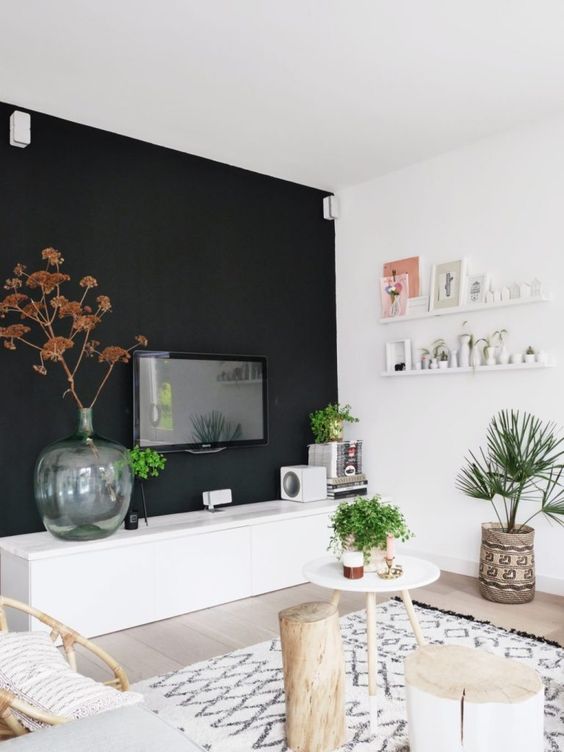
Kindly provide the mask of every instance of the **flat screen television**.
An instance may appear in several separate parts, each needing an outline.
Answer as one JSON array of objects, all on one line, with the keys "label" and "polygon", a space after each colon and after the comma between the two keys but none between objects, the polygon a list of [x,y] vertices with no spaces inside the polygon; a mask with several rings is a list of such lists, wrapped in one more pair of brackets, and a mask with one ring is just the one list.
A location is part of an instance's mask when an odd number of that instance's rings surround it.
[{"label": "flat screen television", "polygon": [[152,447],[162,452],[177,451],[212,451],[229,447],[261,445],[268,442],[267,397],[267,363],[264,357],[153,351],[135,351],[133,363],[134,391],[134,442],[143,448]]}]

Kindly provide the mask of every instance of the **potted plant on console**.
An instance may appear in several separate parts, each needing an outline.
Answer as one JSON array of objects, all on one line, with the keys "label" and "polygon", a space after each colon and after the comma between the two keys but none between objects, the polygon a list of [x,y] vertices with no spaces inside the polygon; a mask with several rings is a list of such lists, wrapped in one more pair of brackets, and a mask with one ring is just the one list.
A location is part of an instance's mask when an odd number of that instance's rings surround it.
[{"label": "potted plant on console", "polygon": [[324,408],[316,411],[310,414],[310,423],[315,443],[319,444],[331,442],[338,442],[343,440],[343,426],[345,422],[352,423],[358,422],[358,418],[351,416],[351,406],[348,404],[342,406],[338,403],[332,404],[331,403]]},{"label": "potted plant on console", "polygon": [[337,508],[331,519],[332,535],[329,548],[339,557],[346,550],[360,551],[364,554],[365,571],[370,572],[379,571],[384,565],[388,535],[405,542],[413,536],[400,509],[396,506],[382,501],[380,496],[369,498],[360,497],[352,502],[343,502]]},{"label": "potted plant on console", "polygon": [[164,455],[151,448],[141,448],[137,446],[129,451],[129,455],[136,485],[139,486],[146,525],[148,525],[147,507],[143,481],[147,481],[150,477],[158,477],[160,473],[165,467],[167,459]]},{"label": "potted plant on console", "polygon": [[[480,592],[485,599],[501,603],[524,603],[533,600],[535,593],[534,530],[529,524],[537,515],[544,515],[551,521],[564,525],[564,490],[563,439],[553,423],[546,423],[526,412],[503,410],[491,420],[487,431],[486,446],[475,454],[470,452],[456,482],[457,488],[468,497],[490,501],[498,521],[483,523],[479,579]],[[530,501],[537,506],[530,514],[528,509],[523,522],[518,521],[519,512]]]},{"label": "potted plant on console", "polygon": [[[97,435],[93,429],[92,411],[116,365],[129,362],[134,347],[147,345],[146,337],[138,335],[135,344],[127,349],[114,345],[103,347],[93,335],[94,331],[112,309],[110,298],[99,293],[91,302],[98,281],[90,275],[80,278],[77,296],[66,297],[70,276],[61,270],[64,260],[60,252],[50,247],[42,251],[43,268],[28,272],[23,264],[18,263],[4,286],[8,293],[0,301],[0,318],[15,320],[0,328],[0,336],[6,349],[13,351],[21,344],[33,350],[37,359],[32,369],[40,376],[46,376],[54,364],[64,372],[66,387],[63,397],[69,396],[78,409],[77,430],[66,438],[49,445],[40,454],[35,466],[35,499],[45,527],[56,537],[72,540],[87,540],[106,537],[118,529],[125,517],[130,501],[133,478],[126,447]],[[84,397],[83,387],[78,389],[77,378],[89,358],[95,359],[104,368],[96,387],[88,398]]]}]

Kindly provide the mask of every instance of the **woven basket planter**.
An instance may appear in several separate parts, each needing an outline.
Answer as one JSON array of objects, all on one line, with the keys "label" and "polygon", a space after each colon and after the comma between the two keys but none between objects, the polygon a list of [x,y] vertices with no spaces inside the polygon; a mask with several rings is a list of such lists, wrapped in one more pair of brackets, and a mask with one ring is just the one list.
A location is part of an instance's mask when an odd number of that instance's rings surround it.
[{"label": "woven basket planter", "polygon": [[482,537],[480,561],[479,582],[480,592],[484,598],[498,603],[517,604],[529,602],[534,598],[535,590],[534,530],[526,525],[520,533],[505,533],[498,523],[483,523],[482,528]]}]

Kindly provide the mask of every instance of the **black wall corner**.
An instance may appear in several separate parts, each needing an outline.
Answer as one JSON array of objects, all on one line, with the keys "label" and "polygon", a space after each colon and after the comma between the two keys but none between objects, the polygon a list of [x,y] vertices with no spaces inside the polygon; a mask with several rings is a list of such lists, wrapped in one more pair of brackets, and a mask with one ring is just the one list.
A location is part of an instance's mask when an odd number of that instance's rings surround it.
[{"label": "black wall corner", "polygon": [[[269,360],[269,446],[233,449],[212,456],[170,455],[164,475],[146,484],[150,515],[173,513],[201,508],[201,490],[232,487],[235,504],[279,498],[279,466],[307,461],[305,446],[310,439],[307,413],[337,398],[334,224],[322,217],[322,199],[327,193],[32,112],[32,144],[23,150],[8,146],[9,117],[15,106],[0,104],[0,276],[7,278],[18,260],[33,268],[43,248],[52,245],[63,252],[66,270],[76,280],[90,273],[100,282],[97,292],[111,296],[114,311],[97,331],[104,344],[127,344],[138,332],[147,335],[152,349],[265,355]],[[2,493],[0,536],[42,530],[33,497],[33,466],[41,447],[71,432],[76,416],[71,400],[61,398],[66,384],[54,365],[46,378],[32,371],[33,355],[22,346],[14,353],[0,347],[0,458]],[[131,446],[132,420],[131,366],[120,366],[95,409],[95,424],[98,432]],[[88,369],[85,387],[91,388],[96,374]]]}]

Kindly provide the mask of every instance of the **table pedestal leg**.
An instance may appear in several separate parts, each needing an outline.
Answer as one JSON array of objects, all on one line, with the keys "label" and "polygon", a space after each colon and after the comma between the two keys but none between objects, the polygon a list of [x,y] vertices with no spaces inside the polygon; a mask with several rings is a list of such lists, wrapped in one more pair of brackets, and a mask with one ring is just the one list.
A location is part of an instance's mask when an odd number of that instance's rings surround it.
[{"label": "table pedestal leg", "polygon": [[425,645],[426,643],[417,618],[409,592],[410,591],[405,590],[401,592],[401,596],[409,618],[417,642],[419,647]]},{"label": "table pedestal leg", "polygon": [[370,714],[370,727],[373,734],[377,731],[377,638],[376,605],[376,594],[368,592],[367,595],[367,617],[367,651],[368,673],[369,708]]},{"label": "table pedestal leg", "polygon": [[341,591],[337,590],[334,590],[332,594],[331,601],[332,605],[338,606],[339,604],[341,595]]}]

